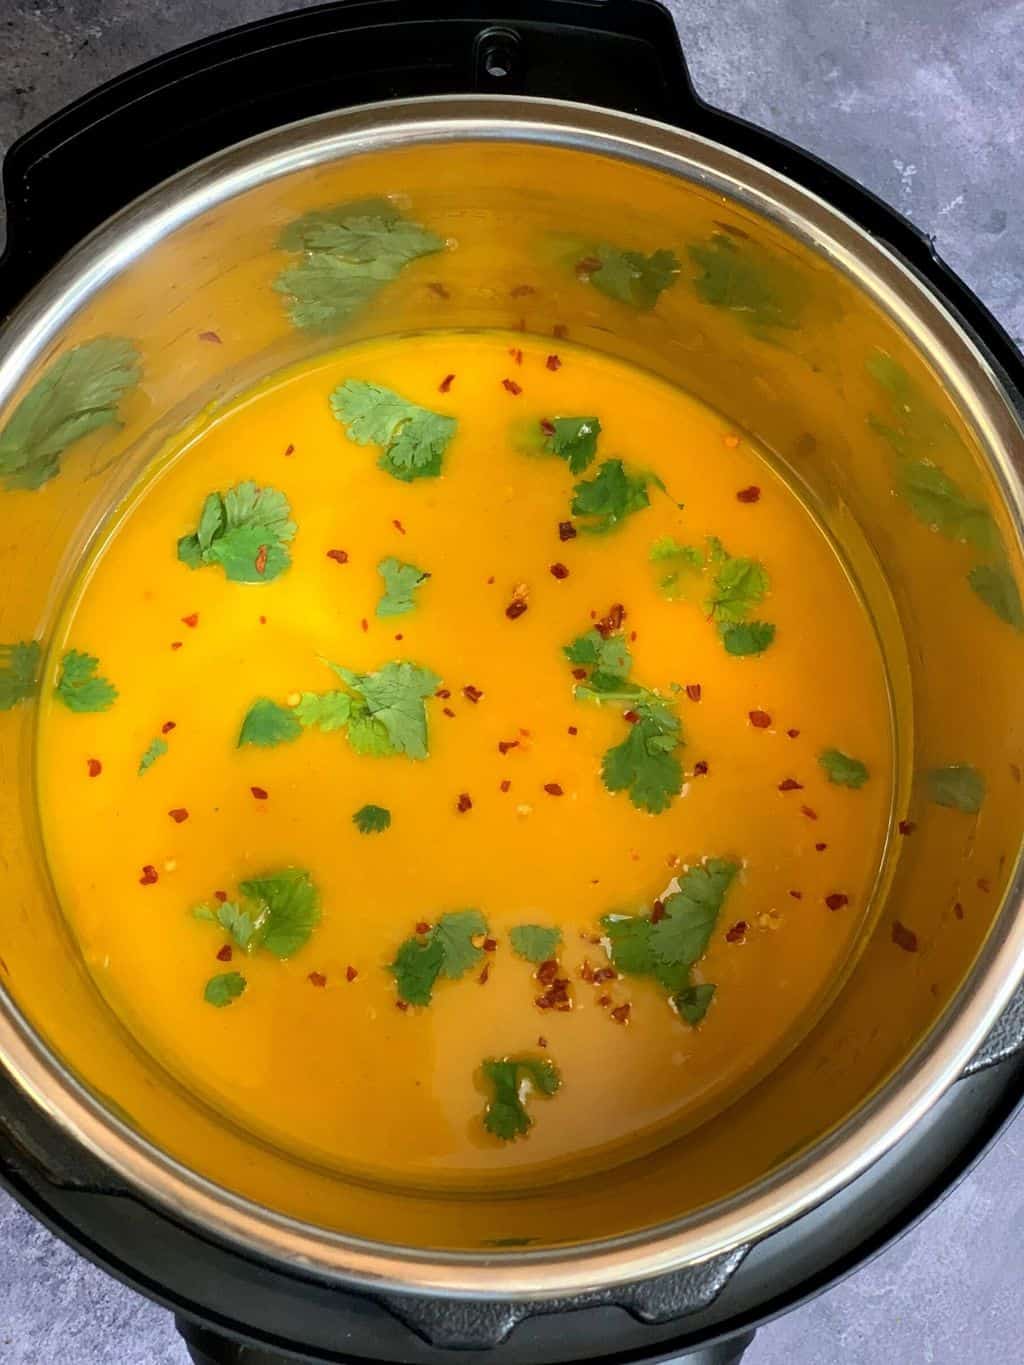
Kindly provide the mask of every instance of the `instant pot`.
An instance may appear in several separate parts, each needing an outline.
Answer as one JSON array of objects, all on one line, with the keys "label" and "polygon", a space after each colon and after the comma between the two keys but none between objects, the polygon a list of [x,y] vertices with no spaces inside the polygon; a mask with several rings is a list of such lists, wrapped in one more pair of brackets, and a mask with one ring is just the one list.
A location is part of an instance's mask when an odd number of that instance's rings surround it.
[{"label": "instant pot", "polygon": [[[824,1288],[899,1235],[962,1176],[1019,1106],[1024,1068],[1024,924],[1021,919],[1024,620],[1020,598],[1024,504],[1024,367],[1008,336],[912,226],[849,179],[784,141],[702,104],[692,90],[671,15],[652,0],[440,1],[352,0],[238,29],[147,65],[80,101],[16,143],[3,167],[9,239],[0,274],[0,427],[41,374],[67,349],[102,333],[132,337],[142,354],[141,399],[43,488],[2,490],[0,641],[46,640],[67,585],[116,504],[169,434],[280,368],[352,339],[444,327],[500,327],[562,337],[627,360],[689,390],[767,446],[845,552],[872,613],[890,669],[900,760],[884,886],[860,956],[817,1025],[774,1071],[702,1128],[606,1177],[488,1199],[362,1184],[272,1148],[211,1111],[144,1052],[101,999],[60,916],[42,858],[32,774],[33,705],[0,714],[0,1176],[17,1199],[85,1255],[173,1311],[195,1362],[509,1362],[739,1361],[758,1323]],[[253,322],[246,303],[282,270],[281,228],[301,213],[384,195],[450,241],[430,273],[392,281],[330,336]],[[681,278],[652,308],[631,308],[558,267],[563,242],[609,241],[630,250],[673,249]],[[935,800],[928,773],[968,765],[983,777],[983,803]],[[510,215],[530,228],[531,259],[501,231]]]}]

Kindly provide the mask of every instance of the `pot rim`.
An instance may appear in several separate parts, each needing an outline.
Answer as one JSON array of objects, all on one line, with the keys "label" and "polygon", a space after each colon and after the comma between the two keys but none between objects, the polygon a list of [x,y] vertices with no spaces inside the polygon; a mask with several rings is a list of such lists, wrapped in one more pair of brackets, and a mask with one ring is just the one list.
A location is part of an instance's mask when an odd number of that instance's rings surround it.
[{"label": "pot rim", "polygon": [[[486,1254],[406,1248],[345,1236],[258,1206],[190,1170],[128,1127],[67,1071],[0,986],[0,1063],[43,1112],[145,1198],[229,1244],[311,1274],[393,1292],[538,1301],[671,1273],[759,1240],[838,1191],[886,1153],[931,1109],[972,1058],[1024,975],[1024,869],[1019,849],[1012,878],[989,935],[954,999],[902,1067],[822,1141],[737,1195],[663,1226],[580,1246]],[[1024,531],[1024,434],[1006,390],[985,355],[935,293],[888,249],[821,198],[764,165],[718,142],[644,118],[578,104],[524,97],[467,95],[384,101],[283,126],[221,152],[167,180],[102,225],[48,274],[0,330],[0,404],[82,304],[139,256],[194,217],[272,179],[355,155],[425,144],[477,141],[529,142],[623,159],[709,188],[773,221],[854,281],[927,355],[979,437],[1020,540]]]}]

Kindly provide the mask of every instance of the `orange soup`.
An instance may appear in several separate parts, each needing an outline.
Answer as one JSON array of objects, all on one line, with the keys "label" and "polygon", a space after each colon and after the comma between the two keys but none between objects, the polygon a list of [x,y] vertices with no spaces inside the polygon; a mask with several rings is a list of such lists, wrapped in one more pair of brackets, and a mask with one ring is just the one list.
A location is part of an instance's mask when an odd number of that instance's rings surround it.
[{"label": "orange soup", "polygon": [[438,333],[356,345],[278,377],[179,440],[118,512],[74,591],[50,658],[37,746],[41,806],[50,866],[71,928],[101,990],[126,1027],[175,1078],[233,1123],[319,1163],[389,1183],[499,1188],[603,1168],[665,1142],[722,1109],[775,1064],[813,1024],[850,965],[875,901],[891,817],[893,741],[885,668],[873,627],[835,546],[761,450],[689,396],[608,357],[522,335]]}]

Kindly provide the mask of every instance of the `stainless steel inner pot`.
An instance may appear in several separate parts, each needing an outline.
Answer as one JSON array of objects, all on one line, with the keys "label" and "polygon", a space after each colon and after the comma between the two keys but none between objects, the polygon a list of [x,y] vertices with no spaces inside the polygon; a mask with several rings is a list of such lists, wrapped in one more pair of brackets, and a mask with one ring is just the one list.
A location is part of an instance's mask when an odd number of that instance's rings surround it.
[{"label": "stainless steel inner pot", "polygon": [[[890,662],[902,756],[896,816],[913,816],[913,838],[892,838],[887,891],[853,972],[816,1028],[768,1078],[698,1131],[609,1177],[489,1200],[371,1188],[304,1164],[227,1125],[162,1073],[103,1004],[63,923],[42,859],[32,773],[33,707],[0,715],[0,858],[5,896],[0,923],[0,1062],[50,1117],[147,1197],[228,1242],[332,1279],[422,1292],[537,1299],[638,1280],[682,1267],[762,1237],[849,1182],[909,1130],[956,1079],[1024,975],[1021,874],[1024,637],[1013,609],[1024,523],[1024,432],[1010,396],[977,345],[934,293],[889,251],[832,208],[774,171],[695,135],[596,108],[518,98],[454,97],[380,104],[298,123],[234,148],[171,180],[117,216],[68,256],[0,329],[0,426],[27,387],[68,347],[104,333],[134,337],[143,352],[144,378],[119,430],[106,428],[67,453],[60,476],[40,490],[2,492],[0,640],[46,639],[72,575],[111,508],[171,432],[279,367],[351,339],[439,327],[568,328],[573,340],[638,364],[692,391],[766,444],[844,547],[873,613]],[[414,270],[388,286],[339,334],[312,338],[291,328],[285,312],[253,309],[282,266],[279,229],[302,211],[373,195],[391,195],[456,246],[431,264],[429,278],[454,285],[446,311]],[[719,233],[756,258],[798,302],[799,323],[766,333],[727,300],[709,303],[685,276],[650,312],[633,312],[561,271],[550,243],[561,236],[678,253]],[[924,524],[896,489],[905,458],[938,469],[998,526],[997,568],[1012,585],[1001,615],[970,588],[980,552],[946,527]],[[921,774],[945,763],[971,763],[985,775],[987,796],[978,816],[929,803]],[[510,287],[536,269],[544,257],[548,287],[534,299],[513,298]],[[899,449],[906,414],[924,418],[921,449]],[[529,227],[530,255],[502,230],[510,218]],[[892,941],[895,921],[917,934],[915,954]],[[896,387],[878,382],[879,355],[902,377]],[[197,332],[215,325],[222,345],[196,345]]]}]

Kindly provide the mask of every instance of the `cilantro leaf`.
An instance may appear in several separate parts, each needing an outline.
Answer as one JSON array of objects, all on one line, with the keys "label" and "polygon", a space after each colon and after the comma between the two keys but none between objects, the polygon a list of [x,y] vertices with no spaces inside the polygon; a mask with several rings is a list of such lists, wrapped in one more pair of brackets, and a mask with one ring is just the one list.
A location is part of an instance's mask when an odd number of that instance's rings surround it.
[{"label": "cilantro leaf", "polygon": [[229,1005],[245,992],[247,985],[246,979],[239,973],[235,971],[216,975],[210,978],[206,984],[204,991],[204,1000],[209,1004],[219,1008]]},{"label": "cilantro leaf", "polygon": [[983,503],[968,499],[957,484],[937,466],[922,460],[909,460],[901,463],[897,472],[897,490],[906,500],[920,521],[949,539],[969,544],[984,552],[996,551],[1001,543],[999,533],[989,510]]},{"label": "cilantro leaf", "polygon": [[716,986],[708,983],[688,985],[674,997],[674,1002],[681,1018],[694,1027],[703,1020],[716,990]]},{"label": "cilantro leaf", "polygon": [[336,388],[330,396],[330,405],[335,418],[345,426],[348,439],[360,445],[376,444],[384,448],[377,465],[400,481],[408,482],[418,478],[440,476],[444,452],[457,430],[457,419],[424,409],[381,386],[359,380],[348,380]]},{"label": "cilantro leaf", "polygon": [[655,306],[661,293],[674,282],[680,268],[678,260],[672,251],[663,249],[657,250],[648,255],[636,251],[624,250],[603,242],[595,248],[592,260],[598,264],[587,272],[590,284],[607,296],[640,310],[649,310]]},{"label": "cilantro leaf", "polygon": [[575,483],[571,511],[574,516],[589,519],[581,524],[580,531],[602,534],[611,530],[628,516],[649,506],[648,484],[656,481],[652,475],[641,472],[628,472],[622,461],[615,459],[602,462],[595,476]]},{"label": "cilantro leaf", "polygon": [[520,956],[533,963],[540,963],[551,959],[562,940],[561,929],[535,924],[525,924],[512,927],[509,935],[512,948]]},{"label": "cilantro leaf", "polygon": [[527,1134],[534,1121],[525,1108],[524,1100],[533,1090],[546,1097],[554,1095],[562,1085],[560,1073],[549,1059],[520,1058],[486,1059],[483,1064],[483,1076],[493,1087],[493,1097],[486,1106],[483,1119],[486,1130],[505,1142]]},{"label": "cilantro leaf", "polygon": [[138,775],[144,774],[158,758],[168,753],[168,745],[166,740],[159,736],[151,740],[140,761],[138,769]]},{"label": "cilantro leaf", "polygon": [[698,546],[682,545],[671,537],[663,537],[653,543],[649,553],[649,560],[656,566],[657,586],[662,595],[671,600],[684,595],[688,583],[697,583],[706,566],[706,555]]},{"label": "cilantro leaf", "polygon": [[719,633],[726,650],[732,656],[748,656],[763,653],[775,640],[776,627],[772,624],[758,621],[735,623],[719,623]]},{"label": "cilantro leaf", "polygon": [[658,964],[651,942],[652,921],[649,916],[627,915],[613,915],[603,917],[601,924],[610,946],[610,955],[617,969],[626,975],[653,975]]},{"label": "cilantro leaf", "polygon": [[365,835],[385,832],[391,826],[391,814],[388,809],[372,804],[366,804],[353,814],[352,818],[360,833]]},{"label": "cilantro leaf", "polygon": [[566,461],[572,474],[580,474],[589,467],[596,455],[601,426],[600,420],[596,417],[557,417],[552,420],[553,432],[547,435],[544,448]]},{"label": "cilantro leaf", "polygon": [[715,621],[733,623],[745,620],[754,608],[762,602],[769,588],[769,579],[766,571],[758,561],[747,558],[729,556],[715,574],[713,591],[707,602],[708,613]]},{"label": "cilantro leaf", "polygon": [[75,441],[100,428],[119,424],[118,405],[124,394],[138,383],[141,374],[138,351],[134,343],[124,338],[100,337],[72,348],[53,362],[18,404],[0,433],[0,476],[6,489],[36,490],[60,472],[60,456]]},{"label": "cilantro leaf", "polygon": [[192,569],[219,563],[230,581],[249,583],[271,582],[286,570],[292,561],[287,547],[297,533],[287,500],[281,492],[246,480],[224,493],[211,493],[204,502],[197,531],[180,539],[178,543],[178,559]]},{"label": "cilantro leaf", "polygon": [[415,607],[413,592],[430,578],[430,574],[410,564],[404,563],[392,556],[379,561],[377,568],[384,582],[384,594],[376,606],[376,614],[379,618],[405,614]]},{"label": "cilantro leaf", "polygon": [[857,789],[864,785],[870,775],[865,763],[850,757],[837,749],[832,748],[823,751],[819,756],[819,762],[831,783]]},{"label": "cilantro leaf", "polygon": [[242,897],[255,904],[253,944],[264,948],[279,958],[290,957],[306,943],[320,918],[320,896],[308,872],[293,867],[242,882],[239,887]]},{"label": "cilantro leaf", "polygon": [[297,739],[302,733],[302,723],[296,714],[296,709],[284,707],[267,698],[261,698],[253,702],[243,720],[236,748],[251,745],[259,747],[271,747]]},{"label": "cilantro leaf", "polygon": [[797,279],[784,266],[753,245],[742,245],[725,233],[715,233],[707,242],[689,244],[687,251],[691,261],[699,272],[692,280],[694,291],[704,303],[735,314],[755,335],[775,329],[793,329],[799,326],[802,309]]},{"label": "cilantro leaf", "polygon": [[968,574],[968,580],[971,587],[981,600],[994,611],[1001,620],[1019,630],[1024,629],[1024,610],[1019,589],[1009,566],[1005,562],[993,565],[985,564],[975,566]]},{"label": "cilantro leaf", "polygon": [[605,753],[601,771],[604,784],[610,792],[627,791],[634,806],[653,814],[661,813],[682,790],[683,778],[681,765],[674,752],[681,743],[681,726],[675,714],[663,703],[643,701],[633,706],[639,718],[632,724],[625,740]]},{"label": "cilantro leaf", "polygon": [[359,711],[353,710],[348,729],[349,741],[358,752],[380,756],[403,754],[414,759],[427,758],[427,725],[424,699],[435,693],[441,678],[412,662],[390,662],[374,673],[360,674],[334,664],[328,664],[357,696]]},{"label": "cilantro leaf", "polygon": [[936,804],[971,814],[977,814],[983,804],[986,793],[986,782],[982,773],[969,764],[955,764],[930,771],[927,776],[930,798]]},{"label": "cilantro leaf", "polygon": [[451,979],[457,979],[477,965],[483,956],[483,951],[473,945],[472,938],[487,934],[487,924],[483,915],[476,909],[443,913],[425,935],[410,937],[401,944],[391,966],[400,999],[415,1005],[430,1004],[435,983],[441,974]]},{"label": "cilantro leaf", "polygon": [[563,652],[568,660],[575,665],[590,666],[598,673],[618,679],[626,679],[632,667],[632,657],[621,634],[615,634],[605,637],[596,629],[591,629],[564,648]]},{"label": "cilantro leaf", "polygon": [[962,445],[956,432],[946,417],[922,392],[903,366],[885,352],[876,348],[867,359],[866,368],[871,378],[878,384],[888,409],[888,424],[875,417],[869,418],[869,426],[890,442],[897,454],[904,456],[929,454],[944,446],[948,448]]},{"label": "cilantro leaf", "polygon": [[226,901],[213,908],[205,904],[194,907],[191,914],[198,920],[215,923],[221,926],[244,951],[256,946],[254,942],[257,926],[253,914],[233,902]]},{"label": "cilantro leaf", "polygon": [[117,690],[110,681],[97,675],[99,661],[96,657],[72,649],[63,656],[60,673],[55,691],[57,698],[70,710],[78,713],[107,711],[118,695]]},{"label": "cilantro leaf", "polygon": [[23,641],[8,645],[0,645],[0,711],[7,711],[34,695],[37,688],[41,651],[37,641]]},{"label": "cilantro leaf", "polygon": [[403,218],[386,199],[359,201],[304,215],[286,228],[277,242],[282,249],[306,253],[301,263],[282,272],[274,282],[274,289],[290,298],[289,314],[294,325],[323,334],[337,330],[376,295],[385,284],[397,278],[403,267],[417,258],[443,250],[444,241],[420,225]]},{"label": "cilantro leaf", "polygon": [[317,728],[325,734],[345,727],[348,723],[351,715],[353,698],[347,693],[336,690],[324,693],[303,692],[297,706],[293,708],[293,713],[301,725],[306,728]]}]

